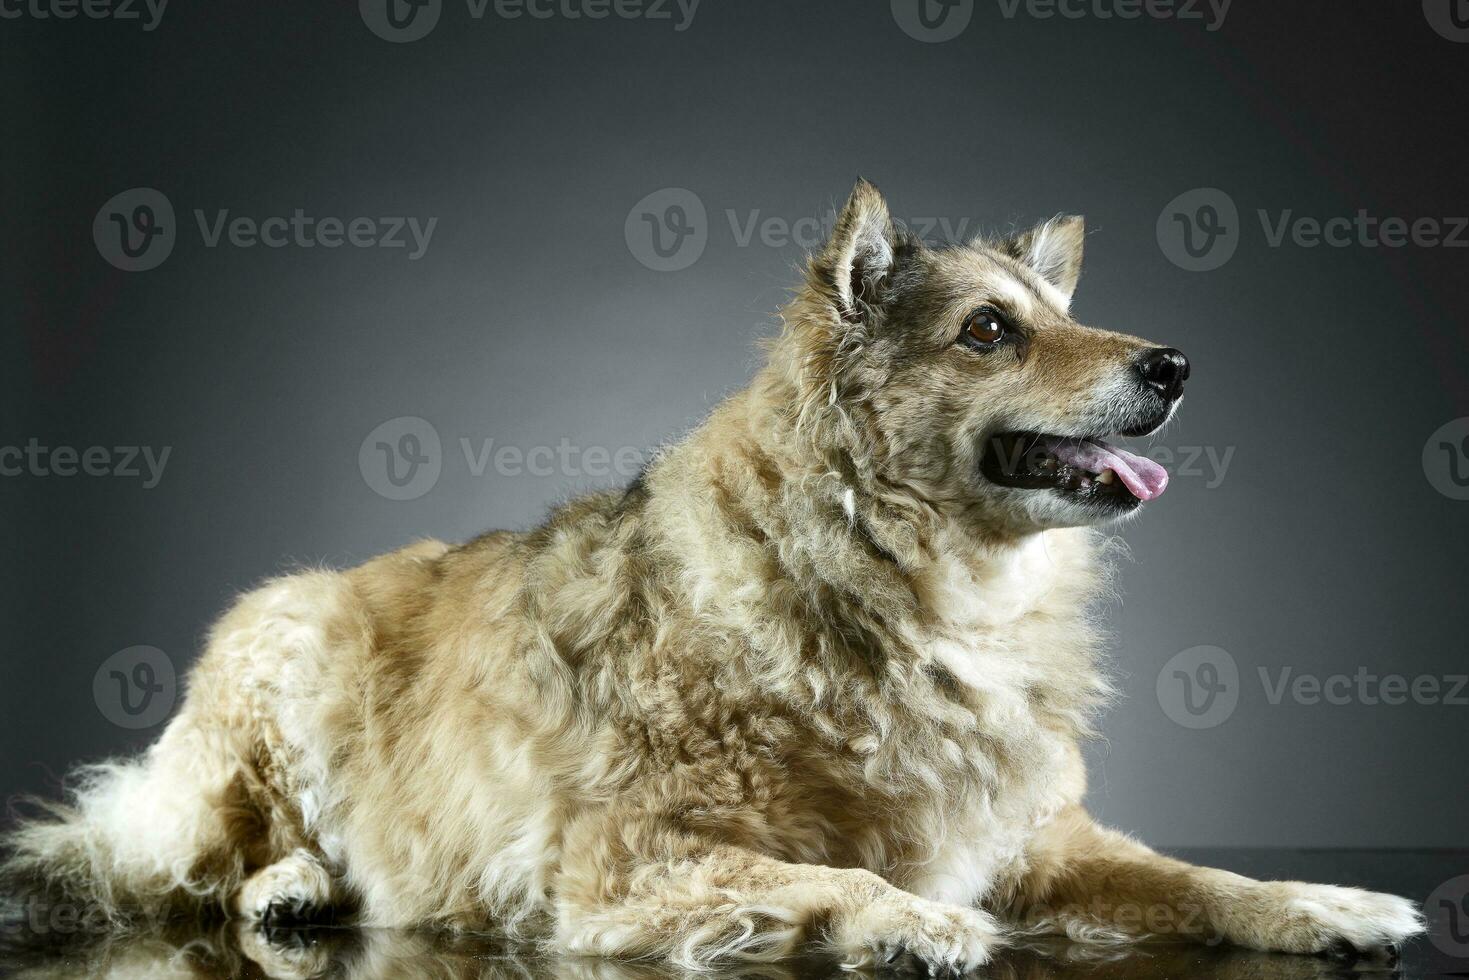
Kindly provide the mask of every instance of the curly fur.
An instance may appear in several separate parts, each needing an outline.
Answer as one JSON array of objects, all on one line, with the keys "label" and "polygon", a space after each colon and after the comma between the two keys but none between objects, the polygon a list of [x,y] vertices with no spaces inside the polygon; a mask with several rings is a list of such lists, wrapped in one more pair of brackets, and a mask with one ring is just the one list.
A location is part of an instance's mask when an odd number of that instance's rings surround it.
[{"label": "curly fur", "polygon": [[[348,571],[311,571],[274,580],[245,596],[214,626],[180,712],[146,756],[84,770],[68,805],[12,834],[10,873],[49,884],[120,919],[153,903],[216,907],[250,920],[279,907],[352,909],[363,925],[504,929],[562,952],[665,958],[686,967],[786,956],[807,940],[827,944],[853,967],[905,950],[938,967],[973,967],[1001,941],[1001,917],[1120,891],[1119,901],[1198,903],[1204,926],[1257,947],[1310,951],[1342,938],[1361,944],[1392,943],[1417,927],[1411,911],[1382,896],[1314,903],[1254,881],[1177,864],[1093,826],[1079,807],[1086,785],[1079,747],[1105,694],[1093,608],[1106,583],[1095,536],[1075,510],[1050,497],[980,485],[975,458],[981,435],[1002,421],[1073,426],[1131,411],[1115,394],[1143,340],[1077,325],[1064,309],[1080,270],[1080,219],[1060,220],[1012,241],[929,249],[895,229],[876,190],[860,184],[790,307],[763,371],[627,490],[571,501],[529,533],[492,532],[461,546],[425,541]],[[1031,338],[1025,356],[978,358],[952,344],[962,313],[987,296],[1008,304]],[[1121,926],[1068,911],[1030,919],[1077,936],[1113,937]]]}]

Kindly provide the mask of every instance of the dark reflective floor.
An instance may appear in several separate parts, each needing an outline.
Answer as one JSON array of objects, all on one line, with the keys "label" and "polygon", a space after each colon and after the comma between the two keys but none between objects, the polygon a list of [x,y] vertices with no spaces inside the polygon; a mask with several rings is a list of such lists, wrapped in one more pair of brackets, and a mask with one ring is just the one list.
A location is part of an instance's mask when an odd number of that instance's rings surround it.
[{"label": "dark reflective floor", "polygon": [[[135,978],[205,978],[270,977],[277,980],[421,978],[439,980],[673,980],[680,972],[655,966],[584,959],[549,958],[490,939],[460,939],[374,930],[330,929],[266,932],[223,923],[203,931],[174,927],[136,936],[52,935],[44,951],[7,937],[12,951],[0,974],[36,980],[93,977],[128,980]],[[1456,877],[1469,874],[1469,852],[1215,851],[1180,854],[1255,876],[1307,878],[1395,891],[1427,904],[1432,935],[1412,943],[1397,966],[1253,953],[1241,950],[1165,942],[1143,944],[1118,951],[1053,940],[1030,942],[1005,950],[979,975],[1004,980],[1055,978],[1236,978],[1240,980],[1320,980],[1343,977],[1469,977],[1469,900],[1452,886]],[[833,962],[813,959],[725,971],[718,976],[773,980],[847,976]]]}]

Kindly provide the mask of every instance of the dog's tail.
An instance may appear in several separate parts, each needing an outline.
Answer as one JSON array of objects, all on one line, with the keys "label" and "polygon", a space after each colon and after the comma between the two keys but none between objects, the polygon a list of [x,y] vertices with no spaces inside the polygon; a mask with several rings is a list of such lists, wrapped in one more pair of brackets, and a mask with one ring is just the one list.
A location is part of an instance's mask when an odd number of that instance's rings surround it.
[{"label": "dog's tail", "polygon": [[220,907],[244,877],[244,856],[238,844],[258,828],[259,813],[249,804],[237,758],[226,746],[207,738],[182,717],[175,719],[158,744],[138,758],[91,765],[74,772],[65,803],[31,802],[34,814],[20,819],[4,838],[5,854],[0,863],[0,914],[10,935],[66,928],[103,930],[142,924],[155,925],[157,918]]}]

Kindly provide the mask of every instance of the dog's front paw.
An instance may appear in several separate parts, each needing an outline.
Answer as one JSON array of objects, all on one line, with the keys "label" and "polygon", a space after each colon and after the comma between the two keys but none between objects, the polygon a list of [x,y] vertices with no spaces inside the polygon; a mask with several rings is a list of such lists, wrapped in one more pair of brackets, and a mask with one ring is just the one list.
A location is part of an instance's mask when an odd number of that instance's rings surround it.
[{"label": "dog's front paw", "polygon": [[931,975],[965,973],[987,963],[993,949],[1003,944],[1000,928],[989,914],[980,910],[928,901],[914,896],[898,900],[881,900],[861,909],[839,924],[833,940],[843,957],[842,967],[850,970],[892,964],[906,955],[921,962]]},{"label": "dog's front paw", "polygon": [[271,928],[297,926],[309,923],[331,905],[332,881],[326,869],[305,851],[299,851],[285,859],[258,871],[243,884],[236,898],[236,911],[244,918]]},{"label": "dog's front paw", "polygon": [[1244,917],[1243,934],[1231,937],[1241,944],[1264,950],[1295,953],[1320,953],[1394,960],[1399,943],[1423,931],[1423,918],[1414,904],[1400,897],[1352,888],[1294,882],[1265,882],[1249,900],[1251,913]]}]

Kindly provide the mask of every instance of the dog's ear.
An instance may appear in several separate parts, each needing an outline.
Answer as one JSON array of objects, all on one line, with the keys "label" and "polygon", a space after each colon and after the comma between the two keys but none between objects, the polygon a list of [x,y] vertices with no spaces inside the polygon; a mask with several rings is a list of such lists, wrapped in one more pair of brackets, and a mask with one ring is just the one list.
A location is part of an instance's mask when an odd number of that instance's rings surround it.
[{"label": "dog's ear", "polygon": [[1081,271],[1085,230],[1084,217],[1076,215],[1064,215],[1056,217],[1002,243],[1002,250],[1028,265],[1059,291],[1068,304],[1075,290]]},{"label": "dog's ear", "polygon": [[897,232],[884,199],[876,187],[864,179],[859,179],[834,225],[830,239],[812,264],[812,270],[820,285],[830,292],[842,318],[854,322],[864,319],[868,313],[879,305],[896,260]]}]

